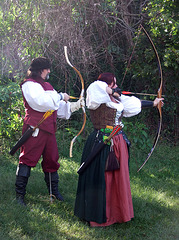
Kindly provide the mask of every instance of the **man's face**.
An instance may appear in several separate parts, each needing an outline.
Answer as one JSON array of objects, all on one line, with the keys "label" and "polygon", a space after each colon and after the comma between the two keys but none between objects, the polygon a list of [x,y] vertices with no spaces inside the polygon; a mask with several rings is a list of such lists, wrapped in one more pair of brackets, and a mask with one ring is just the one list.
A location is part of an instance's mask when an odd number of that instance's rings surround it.
[{"label": "man's face", "polygon": [[48,79],[47,80],[49,79],[50,69],[43,69],[42,74],[41,72],[41,76],[44,80]]}]

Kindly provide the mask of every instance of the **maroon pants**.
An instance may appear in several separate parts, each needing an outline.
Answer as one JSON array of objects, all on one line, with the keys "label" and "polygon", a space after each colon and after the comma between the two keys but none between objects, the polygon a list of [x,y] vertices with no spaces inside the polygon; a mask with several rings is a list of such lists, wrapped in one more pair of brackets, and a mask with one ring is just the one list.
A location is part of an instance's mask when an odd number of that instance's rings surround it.
[{"label": "maroon pants", "polygon": [[26,164],[26,165],[31,167],[35,167],[39,160],[42,155],[42,161],[41,165],[44,172],[54,172],[58,170],[60,166],[58,162],[59,157],[57,145],[56,138],[55,134],[51,134],[42,130],[39,130],[38,136],[36,137],[31,136],[24,144],[21,148],[21,152],[19,158],[19,163]]}]

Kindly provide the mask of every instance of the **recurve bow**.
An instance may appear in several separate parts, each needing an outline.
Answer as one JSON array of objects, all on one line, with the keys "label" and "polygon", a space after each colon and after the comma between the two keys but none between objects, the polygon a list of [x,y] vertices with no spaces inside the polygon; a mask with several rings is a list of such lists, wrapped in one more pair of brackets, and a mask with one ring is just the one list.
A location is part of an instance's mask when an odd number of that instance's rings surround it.
[{"label": "recurve bow", "polygon": [[[150,42],[155,53],[156,59],[157,57],[159,71],[160,75],[160,85],[157,93],[157,97],[160,98],[162,97],[162,91],[163,81],[162,70],[159,56],[155,46],[151,38],[143,26],[140,23],[138,33],[137,40],[135,44],[127,66],[123,79],[121,83],[121,88],[123,83],[128,69],[132,58],[132,56],[134,52],[135,47],[136,47],[139,36],[139,35],[141,32],[142,29]],[[153,152],[156,146],[159,139],[161,130],[162,122],[162,112],[161,105],[162,103],[160,102],[157,107],[158,108],[159,116],[159,120],[157,133],[152,147],[145,160],[142,164],[137,171],[138,172],[140,171],[149,159]]]},{"label": "recurve bow", "polygon": [[[69,60],[67,50],[67,46],[64,46],[65,57],[67,62],[68,63],[70,67],[72,67],[79,76],[81,83],[81,91],[79,99],[83,97],[84,97],[84,81],[82,76],[78,69],[74,66],[73,66]],[[78,136],[81,134],[84,129],[86,122],[86,116],[85,107],[82,107],[83,115],[83,124],[80,130],[76,136],[71,140],[70,149],[70,157],[72,157],[72,154],[73,144]]]},{"label": "recurve bow", "polygon": [[[139,172],[143,167],[149,159],[155,148],[159,139],[161,130],[162,122],[162,108],[161,104],[163,104],[160,102],[157,107],[158,108],[159,116],[159,120],[157,133],[152,147],[149,153],[148,154],[147,158],[145,160],[139,168],[137,172]],[[158,90],[157,97],[160,98],[162,97],[162,90],[163,82],[162,69],[160,59],[158,53],[154,44],[151,38],[145,29],[142,25],[140,25],[142,30],[143,30],[150,42],[152,46],[156,56],[158,62],[158,66],[160,75],[160,85]]]}]

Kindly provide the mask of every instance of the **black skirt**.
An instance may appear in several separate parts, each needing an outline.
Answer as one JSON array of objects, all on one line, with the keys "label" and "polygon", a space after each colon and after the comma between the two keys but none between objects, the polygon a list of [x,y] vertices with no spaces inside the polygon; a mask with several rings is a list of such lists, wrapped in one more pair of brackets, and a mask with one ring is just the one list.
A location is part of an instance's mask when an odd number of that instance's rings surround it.
[{"label": "black skirt", "polygon": [[[105,166],[106,160],[110,150],[110,145],[105,145],[103,149],[97,155],[85,171],[81,174],[79,176],[77,191],[75,205],[74,214],[83,220],[88,221],[92,221],[102,223],[106,222],[106,201],[105,178]],[[94,130],[90,135],[87,140],[84,148],[82,156],[81,163],[85,161],[92,150],[96,142],[96,138],[98,131]],[[103,132],[99,132],[98,140],[102,140],[103,136]]]}]

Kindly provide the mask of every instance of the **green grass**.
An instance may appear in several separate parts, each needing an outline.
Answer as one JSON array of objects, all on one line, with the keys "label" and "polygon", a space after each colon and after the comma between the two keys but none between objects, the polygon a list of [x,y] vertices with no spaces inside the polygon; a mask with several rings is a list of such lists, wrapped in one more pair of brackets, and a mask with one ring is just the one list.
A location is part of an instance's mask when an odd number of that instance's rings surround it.
[{"label": "green grass", "polygon": [[59,240],[64,239],[75,240],[79,239],[84,240],[104,239],[141,240],[145,239],[148,240],[170,240],[179,239],[179,231],[177,230],[179,225],[179,215],[178,186],[179,188],[178,170],[179,148],[165,145],[161,145],[157,147],[149,161],[141,171],[137,174],[137,169],[136,162],[140,163],[147,156],[142,152],[135,153],[137,150],[133,149],[131,154],[130,167],[130,176],[135,218],[130,222],[121,224],[117,224],[104,228],[92,228],[86,223],[75,217],[73,213],[78,176],[76,172],[79,166],[81,152],[76,145],[74,148],[74,156],[71,160],[67,155],[60,160],[61,166],[58,172],[60,177],[59,189],[66,200],[63,202],[55,201],[51,205],[40,164],[32,170],[27,187],[27,193],[25,199],[27,203],[27,207],[22,207],[17,204],[15,200],[15,174],[18,161],[18,154],[12,157],[7,154],[0,155],[0,240]]}]

